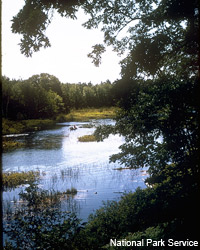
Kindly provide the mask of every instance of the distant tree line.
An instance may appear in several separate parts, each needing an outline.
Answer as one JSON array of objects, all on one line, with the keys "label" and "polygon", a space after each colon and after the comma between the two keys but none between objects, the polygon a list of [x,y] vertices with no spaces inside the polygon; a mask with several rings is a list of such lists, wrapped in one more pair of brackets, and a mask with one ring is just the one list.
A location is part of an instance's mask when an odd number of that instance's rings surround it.
[{"label": "distant tree line", "polygon": [[[30,228],[20,231],[23,225],[21,218],[13,229],[13,240],[17,240],[18,236],[25,235],[20,246],[6,249],[24,249],[26,239],[35,243],[34,248],[51,249],[40,245],[45,243],[45,236],[48,244],[59,249],[116,249],[109,246],[110,239],[118,239],[139,240],[143,239],[164,240],[172,239],[182,241],[198,239],[199,215],[199,182],[200,178],[199,171],[199,113],[200,99],[198,95],[200,78],[199,59],[199,1],[195,0],[154,0],[130,1],[126,0],[96,1],[81,0],[67,1],[60,0],[52,1],[42,0],[38,1],[26,1],[25,5],[13,19],[12,31],[23,36],[20,45],[21,52],[27,56],[30,56],[41,48],[50,46],[50,41],[45,35],[45,31],[52,19],[51,8],[62,16],[74,18],[79,7],[90,16],[83,26],[89,29],[100,28],[104,34],[104,45],[96,44],[89,56],[97,66],[101,61],[101,55],[104,51],[104,47],[109,45],[120,54],[128,50],[127,56],[121,61],[121,80],[112,85],[109,100],[118,100],[120,110],[115,125],[99,126],[94,135],[101,141],[112,133],[124,136],[124,143],[119,148],[119,153],[112,155],[110,159],[113,162],[117,161],[135,169],[147,166],[149,175],[145,182],[150,186],[143,190],[138,189],[133,193],[124,195],[120,201],[107,202],[91,216],[84,228],[69,241],[70,238],[62,226],[47,232],[48,238],[44,233],[44,228],[39,234],[37,225],[33,230],[44,238],[38,243],[35,238],[29,236]],[[11,107],[11,100],[5,99],[3,108],[8,111]],[[63,108],[80,106],[66,104],[65,97],[56,94],[62,98]],[[142,248],[148,250],[154,248],[153,246],[146,246]],[[169,249],[167,245],[159,248],[159,250]],[[46,93],[55,93],[52,88]],[[17,90],[12,93],[21,95]],[[56,247],[52,243],[52,238],[56,243]],[[29,221],[33,219],[32,212]],[[24,225],[29,225],[26,219]],[[137,245],[134,249],[141,249]],[[47,99],[56,101],[55,98]],[[59,237],[53,238],[59,233]],[[118,249],[124,249],[123,245]]]},{"label": "distant tree line", "polygon": [[26,80],[11,80],[4,76],[2,79],[2,114],[4,118],[15,119],[19,120],[24,119],[53,118],[62,113],[68,113],[72,109],[77,109],[91,107],[99,108],[100,107],[111,106],[115,103],[114,99],[113,86],[110,81],[107,81],[98,85],[92,85],[92,83],[65,84],[60,82],[58,78],[50,74],[42,73],[43,74],[33,76]]}]

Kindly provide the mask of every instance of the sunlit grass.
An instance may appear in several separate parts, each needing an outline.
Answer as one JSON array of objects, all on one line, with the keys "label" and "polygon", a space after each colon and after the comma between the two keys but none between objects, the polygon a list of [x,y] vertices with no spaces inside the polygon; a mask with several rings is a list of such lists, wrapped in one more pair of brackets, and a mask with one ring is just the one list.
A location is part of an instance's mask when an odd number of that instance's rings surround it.
[{"label": "sunlit grass", "polygon": [[96,137],[93,135],[83,135],[85,136],[78,137],[78,140],[81,142],[92,142],[97,141]]},{"label": "sunlit grass", "polygon": [[34,119],[17,121],[13,121],[6,119],[3,118],[2,121],[2,133],[3,135],[10,134],[17,134],[25,132],[29,132],[36,131],[44,129],[50,128],[55,125],[55,121],[47,119]]},{"label": "sunlit grass", "polygon": [[30,171],[26,172],[15,172],[3,173],[3,177],[2,179],[3,189],[5,190],[9,189],[13,189],[20,185],[21,185],[33,182],[37,180],[40,176],[40,172],[38,171]]},{"label": "sunlit grass", "polygon": [[76,110],[73,110],[67,115],[66,116],[67,121],[88,121],[92,119],[98,119],[115,118],[116,116],[117,108],[115,107],[109,107],[107,108],[98,108],[100,109],[94,108],[88,108]]}]

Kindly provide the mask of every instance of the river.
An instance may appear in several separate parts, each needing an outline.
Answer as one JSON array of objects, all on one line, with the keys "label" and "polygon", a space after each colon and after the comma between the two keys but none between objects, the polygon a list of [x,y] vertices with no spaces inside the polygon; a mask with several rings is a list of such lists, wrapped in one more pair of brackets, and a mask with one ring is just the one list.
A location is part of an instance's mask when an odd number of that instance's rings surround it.
[{"label": "river", "polygon": [[[102,142],[79,142],[77,137],[92,134],[98,124],[114,124],[113,120],[108,119],[104,120],[95,120],[90,122],[95,126],[89,128],[87,122],[71,122],[59,124],[53,129],[18,135],[15,136],[17,140],[24,143],[24,147],[13,151],[3,153],[2,158],[3,172],[16,171],[23,171],[38,170],[41,174],[41,178],[39,182],[39,186],[44,189],[59,191],[65,191],[69,188],[74,187],[79,191],[73,198],[62,201],[62,207],[67,210],[75,211],[83,221],[87,221],[88,215],[93,212],[102,205],[102,201],[113,200],[119,200],[123,193],[134,191],[137,187],[146,188],[144,181],[147,175],[145,170],[138,169],[138,170],[129,169],[119,170],[120,167],[126,167],[116,163],[109,163],[109,156],[119,152],[119,146],[124,142],[124,138],[117,135],[111,135]],[[3,193],[4,206],[6,206],[14,200],[18,199],[18,193],[26,187],[22,186],[11,191],[7,191]],[[76,125],[78,129],[70,132],[70,126]]]}]

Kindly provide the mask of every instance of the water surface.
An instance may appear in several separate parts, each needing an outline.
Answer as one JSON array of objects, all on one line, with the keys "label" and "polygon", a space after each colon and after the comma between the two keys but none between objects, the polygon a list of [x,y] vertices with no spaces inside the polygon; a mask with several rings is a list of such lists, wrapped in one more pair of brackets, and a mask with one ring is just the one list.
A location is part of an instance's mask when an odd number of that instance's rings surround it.
[{"label": "water surface", "polygon": [[[3,153],[2,160],[4,172],[13,171],[21,171],[40,170],[42,178],[39,183],[42,188],[50,190],[66,191],[68,188],[75,187],[79,192],[72,198],[63,201],[62,205],[63,209],[76,211],[79,217],[86,221],[89,214],[94,211],[102,205],[102,201],[113,200],[118,200],[123,193],[134,191],[138,186],[145,188],[144,180],[146,177],[146,172],[143,170],[138,170],[128,169],[119,171],[119,167],[126,167],[115,163],[109,163],[109,156],[120,151],[118,148],[125,140],[118,135],[114,136],[112,135],[107,139],[102,142],[79,142],[78,137],[94,133],[95,127],[89,128],[84,127],[87,123],[82,122],[80,123],[70,122],[66,123],[58,124],[55,129],[35,132],[34,133],[18,135],[17,140],[24,143],[24,147],[10,152]],[[18,193],[25,187],[20,187],[12,191],[6,192],[3,195],[4,203],[12,203],[13,199],[18,199]],[[103,120],[92,121],[93,125],[103,124],[113,124],[112,120],[107,119]],[[70,126],[76,125],[78,129],[74,131],[70,131]]]}]

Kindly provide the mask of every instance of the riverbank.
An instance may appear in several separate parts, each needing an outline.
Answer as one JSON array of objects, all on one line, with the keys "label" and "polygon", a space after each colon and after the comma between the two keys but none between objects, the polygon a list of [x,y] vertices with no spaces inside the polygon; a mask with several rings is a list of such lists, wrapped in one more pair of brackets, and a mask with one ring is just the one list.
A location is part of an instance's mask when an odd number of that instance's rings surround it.
[{"label": "riverbank", "polygon": [[2,121],[2,135],[19,134],[21,133],[37,131],[51,128],[58,122],[83,121],[88,121],[92,119],[108,119],[108,118],[112,119],[116,117],[117,109],[116,107],[106,107],[104,108],[87,108],[83,109],[73,110],[68,114],[60,114],[55,120],[51,119],[33,119],[16,121],[3,118]]},{"label": "riverbank", "polygon": [[[72,110],[69,114],[60,114],[55,120],[49,119],[35,119],[16,121],[10,120],[3,118],[2,121],[2,134],[3,136],[15,134],[19,134],[49,129],[53,128],[56,124],[58,122],[63,122],[78,121],[80,122],[89,121],[92,119],[108,119],[108,118],[112,119],[117,116],[116,115],[118,109],[115,107],[107,107],[103,108],[88,108],[76,110]],[[3,140],[2,146],[4,151],[12,150],[23,146],[21,143],[15,141],[13,138],[9,137],[4,137]]]},{"label": "riverbank", "polygon": [[92,119],[106,119],[110,118],[111,119],[115,118],[117,113],[118,109],[117,107],[107,107],[103,108],[88,108],[75,110],[71,110],[69,114],[66,115],[66,121],[73,121],[86,122],[91,120]]},{"label": "riverbank", "polygon": [[2,135],[18,134],[23,133],[37,131],[45,129],[49,129],[53,127],[54,126],[56,122],[54,120],[46,119],[34,119],[17,121],[5,119],[3,117],[2,122]]}]

